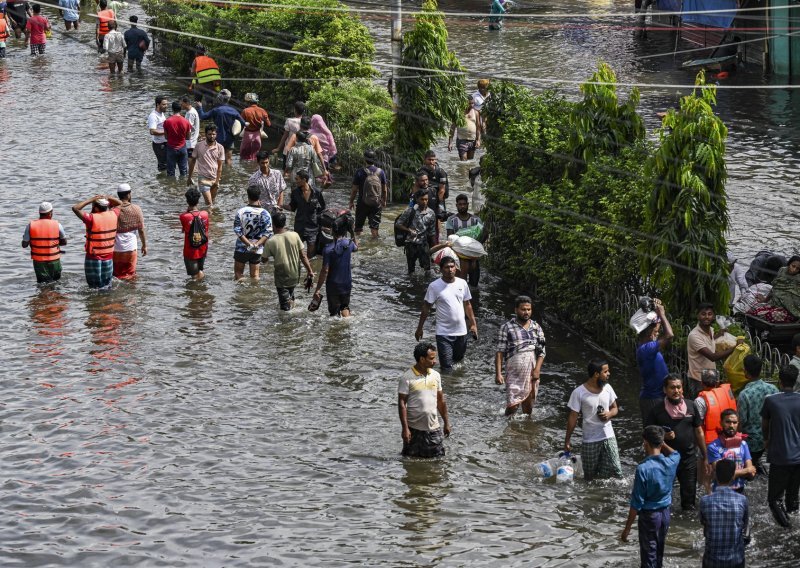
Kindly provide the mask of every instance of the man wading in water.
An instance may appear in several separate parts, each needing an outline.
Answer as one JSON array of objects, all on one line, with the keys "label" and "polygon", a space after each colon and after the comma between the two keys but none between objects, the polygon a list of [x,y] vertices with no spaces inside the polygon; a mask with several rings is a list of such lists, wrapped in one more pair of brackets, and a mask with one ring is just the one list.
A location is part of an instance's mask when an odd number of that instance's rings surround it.
[{"label": "man wading in water", "polygon": [[[515,317],[501,326],[498,338],[498,344],[495,360],[496,373],[495,382],[500,385],[505,384],[507,401],[506,416],[514,415],[521,405],[523,413],[530,415],[537,396],[541,369],[546,354],[544,333],[540,325],[531,319],[532,313],[532,299],[527,296],[518,296],[515,300]],[[504,361],[506,369],[505,378],[502,371]]]}]

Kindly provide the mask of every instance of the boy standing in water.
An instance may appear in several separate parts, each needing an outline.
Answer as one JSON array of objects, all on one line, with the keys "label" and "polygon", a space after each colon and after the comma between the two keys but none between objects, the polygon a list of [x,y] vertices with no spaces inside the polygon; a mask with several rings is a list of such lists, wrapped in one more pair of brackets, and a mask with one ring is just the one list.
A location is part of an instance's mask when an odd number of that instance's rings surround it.
[{"label": "boy standing in water", "polygon": [[641,567],[646,568],[658,568],[662,567],[666,537],[669,529],[672,488],[681,456],[664,442],[664,430],[659,426],[647,426],[643,432],[643,447],[647,456],[637,467],[631,496],[629,513],[620,538],[626,543],[634,520],[638,517],[638,529]]}]

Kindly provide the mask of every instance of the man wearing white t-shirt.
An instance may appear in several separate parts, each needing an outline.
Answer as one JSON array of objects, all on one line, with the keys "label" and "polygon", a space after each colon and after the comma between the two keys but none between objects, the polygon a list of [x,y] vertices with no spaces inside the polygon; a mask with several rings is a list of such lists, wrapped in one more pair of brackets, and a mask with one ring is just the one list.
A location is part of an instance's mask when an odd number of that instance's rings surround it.
[{"label": "man wearing white t-shirt", "polygon": [[471,303],[471,294],[467,282],[455,276],[456,272],[455,261],[450,257],[444,257],[440,264],[442,277],[430,283],[425,296],[415,336],[418,342],[423,336],[423,327],[432,306],[436,305],[436,340],[442,372],[452,370],[453,364],[462,360],[466,351],[468,330],[477,340],[477,327]]},{"label": "man wearing white t-shirt", "polygon": [[577,424],[579,414],[583,416],[582,424],[583,438],[581,453],[584,477],[588,480],[622,476],[619,454],[611,420],[618,413],[617,398],[613,389],[608,383],[610,372],[607,361],[594,358],[588,365],[588,380],[573,391],[568,402],[569,414],[564,449],[568,453],[572,448],[570,442],[574,430]]},{"label": "man wearing white t-shirt", "polygon": [[199,138],[200,124],[200,119],[197,110],[192,106],[190,98],[187,96],[183,96],[181,100],[181,109],[185,112],[184,116],[189,122],[191,126],[190,138],[186,140],[187,153],[190,157],[193,150],[197,144]]},{"label": "man wearing white t-shirt", "polygon": [[156,155],[159,172],[167,170],[166,160],[167,146],[163,125],[167,118],[165,114],[169,104],[167,97],[159,95],[155,97],[155,107],[148,117],[147,124],[149,132],[151,136],[153,152]]}]

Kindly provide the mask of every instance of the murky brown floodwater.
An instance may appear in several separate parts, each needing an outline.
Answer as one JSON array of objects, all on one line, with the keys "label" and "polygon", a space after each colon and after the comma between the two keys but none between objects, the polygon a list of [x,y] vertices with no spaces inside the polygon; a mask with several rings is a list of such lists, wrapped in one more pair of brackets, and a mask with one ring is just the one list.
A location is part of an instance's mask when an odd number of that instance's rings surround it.
[{"label": "murky brown floodwater", "polygon": [[[177,215],[183,210],[183,184],[157,175],[145,124],[155,93],[182,94],[170,71],[149,59],[144,76],[109,77],[93,50],[93,22],[76,34],[55,33],[45,57],[32,60],[19,42],[10,42],[8,58],[0,63],[0,126],[3,136],[0,212],[3,305],[0,425],[3,464],[0,563],[4,566],[88,566],[437,565],[636,566],[637,546],[616,541],[625,515],[634,466],[640,458],[636,374],[615,364],[613,382],[624,407],[616,424],[626,476],[622,481],[561,486],[532,478],[532,464],[557,450],[563,440],[564,404],[595,349],[565,329],[547,322],[548,354],[535,421],[503,419],[504,392],[492,383],[494,334],[509,313],[514,290],[485,274],[477,313],[482,338],[470,347],[465,365],[444,382],[454,428],[446,459],[434,462],[402,461],[395,404],[396,378],[411,361],[413,334],[426,278],[410,278],[386,228],[380,240],[366,243],[354,262],[354,319],[343,321],[303,310],[280,314],[270,273],[259,283],[232,283],[233,213],[244,200],[244,181],[253,167],[236,163],[224,176],[219,207],[214,212],[206,282],[186,283]],[[797,94],[780,91],[721,92],[719,110],[730,129],[729,180],[732,249],[743,256],[766,246],[788,251],[796,244]],[[637,44],[629,32],[602,28],[586,17],[578,27],[547,29],[519,24],[489,35],[481,24],[451,21],[451,42],[466,68],[527,77],[586,78],[600,58],[610,61],[622,79],[653,83],[686,83],[690,77],[637,56],[671,50],[668,38]],[[109,191],[126,180],[146,215],[150,254],[140,261],[140,279],[105,292],[88,291],[83,277],[82,226],[68,208],[88,195]],[[44,198],[53,202],[70,238],[60,285],[37,289],[27,253],[18,247],[24,226]],[[751,566],[790,566],[800,551],[796,534],[776,530],[765,507],[765,482],[750,487],[755,540],[747,555]],[[677,512],[668,543],[668,566],[699,565],[703,537],[697,519]],[[657,125],[654,113],[676,100],[670,89],[642,91],[649,128]],[[548,11],[630,11],[629,3],[581,3],[571,0]],[[450,156],[443,160],[456,189],[466,187],[467,164],[455,164]],[[346,204],[346,182],[330,193],[329,201]],[[370,27],[388,38],[388,21],[372,21]],[[761,81],[749,74],[734,81]]]}]

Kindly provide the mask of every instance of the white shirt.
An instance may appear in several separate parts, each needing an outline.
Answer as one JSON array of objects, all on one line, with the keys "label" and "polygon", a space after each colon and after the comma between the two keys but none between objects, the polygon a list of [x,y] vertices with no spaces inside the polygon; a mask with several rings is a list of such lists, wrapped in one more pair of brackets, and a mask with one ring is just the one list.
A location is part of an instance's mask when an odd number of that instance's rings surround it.
[{"label": "white shirt", "polygon": [[198,112],[194,107],[190,107],[190,109],[186,111],[185,117],[189,122],[191,126],[191,130],[190,137],[187,141],[186,145],[188,150],[192,149],[196,146],[199,136],[200,120]]},{"label": "white shirt", "polygon": [[135,251],[138,250],[138,240],[137,236],[138,232],[137,230],[126,232],[116,232],[114,251],[121,252]]},{"label": "white shirt", "polygon": [[582,422],[583,442],[588,443],[602,441],[614,437],[613,427],[610,420],[604,422],[597,416],[598,407],[602,406],[604,411],[608,411],[612,404],[617,398],[613,388],[607,383],[599,394],[591,393],[583,384],[573,390],[568,402],[569,409],[582,414],[583,418]]},{"label": "white shirt", "polygon": [[456,277],[453,283],[447,283],[440,278],[430,283],[423,301],[436,306],[436,335],[451,336],[462,336],[467,334],[467,327],[465,318],[464,301],[471,300],[471,294],[467,282],[463,279]]},{"label": "white shirt", "polygon": [[[147,121],[148,130],[156,129],[155,130],[163,131],[163,126],[167,116],[163,113],[158,112],[154,109],[150,114]],[[152,141],[155,143],[165,143],[166,139],[164,135],[156,136],[151,134]]]},{"label": "white shirt", "polygon": [[425,376],[418,374],[412,366],[400,378],[398,384],[398,393],[407,395],[407,419],[409,428],[428,432],[438,430],[440,426],[438,416],[438,392],[442,391],[440,374],[431,368]]}]

